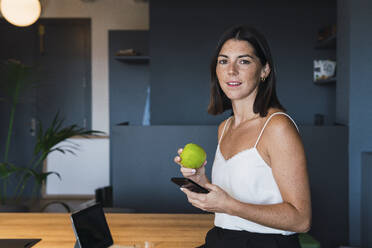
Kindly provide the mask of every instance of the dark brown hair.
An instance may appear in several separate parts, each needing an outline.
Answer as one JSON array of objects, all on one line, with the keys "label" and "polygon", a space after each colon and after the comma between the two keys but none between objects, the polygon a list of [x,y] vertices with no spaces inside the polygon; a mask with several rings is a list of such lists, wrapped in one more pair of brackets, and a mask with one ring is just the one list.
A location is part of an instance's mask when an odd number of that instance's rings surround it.
[{"label": "dark brown hair", "polygon": [[266,116],[269,108],[274,107],[285,110],[279,101],[275,90],[276,78],[276,74],[270,50],[267,42],[264,36],[252,27],[239,25],[228,28],[221,36],[211,62],[210,68],[211,72],[211,89],[210,100],[208,108],[208,113],[214,115],[220,114],[229,109],[232,109],[231,101],[225,94],[220,87],[216,72],[217,59],[221,49],[227,40],[234,39],[248,42],[254,48],[254,52],[263,66],[268,63],[271,70],[269,75],[264,81],[259,83],[256,98],[254,102],[253,109],[254,113],[259,113],[261,117]]}]

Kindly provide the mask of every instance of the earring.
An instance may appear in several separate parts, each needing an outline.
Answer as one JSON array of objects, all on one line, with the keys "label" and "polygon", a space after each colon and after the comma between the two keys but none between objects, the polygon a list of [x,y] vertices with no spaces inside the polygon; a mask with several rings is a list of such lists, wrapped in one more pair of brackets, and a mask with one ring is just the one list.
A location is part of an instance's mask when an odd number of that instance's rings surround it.
[{"label": "earring", "polygon": [[260,78],[261,82],[263,82],[267,79],[264,77],[262,77]]}]

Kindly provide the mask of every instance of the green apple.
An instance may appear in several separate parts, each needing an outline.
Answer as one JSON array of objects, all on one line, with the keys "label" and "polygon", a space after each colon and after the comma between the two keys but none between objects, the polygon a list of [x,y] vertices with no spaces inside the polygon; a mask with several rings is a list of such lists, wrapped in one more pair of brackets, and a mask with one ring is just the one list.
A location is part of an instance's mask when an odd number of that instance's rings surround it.
[{"label": "green apple", "polygon": [[206,159],[206,153],[202,147],[196,144],[190,143],[184,147],[182,153],[180,154],[181,160],[180,164],[181,163],[184,167],[196,169],[201,167],[205,161]]}]

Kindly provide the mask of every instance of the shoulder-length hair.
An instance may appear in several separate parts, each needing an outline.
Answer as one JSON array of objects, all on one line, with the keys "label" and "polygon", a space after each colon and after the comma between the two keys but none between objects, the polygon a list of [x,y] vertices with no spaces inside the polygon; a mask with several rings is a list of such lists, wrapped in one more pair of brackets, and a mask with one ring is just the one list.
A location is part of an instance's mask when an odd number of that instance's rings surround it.
[{"label": "shoulder-length hair", "polygon": [[256,97],[254,102],[253,109],[254,113],[259,113],[261,117],[266,116],[270,107],[276,107],[285,110],[279,101],[275,90],[276,78],[276,74],[271,53],[267,42],[264,36],[252,27],[239,25],[228,28],[221,36],[211,62],[210,68],[211,74],[211,89],[210,100],[208,108],[208,113],[214,115],[220,114],[227,110],[232,109],[231,101],[222,90],[217,77],[216,70],[218,56],[222,47],[226,41],[232,39],[246,41],[253,46],[255,55],[258,57],[263,66],[268,63],[270,69],[270,73],[267,78],[259,83]]}]

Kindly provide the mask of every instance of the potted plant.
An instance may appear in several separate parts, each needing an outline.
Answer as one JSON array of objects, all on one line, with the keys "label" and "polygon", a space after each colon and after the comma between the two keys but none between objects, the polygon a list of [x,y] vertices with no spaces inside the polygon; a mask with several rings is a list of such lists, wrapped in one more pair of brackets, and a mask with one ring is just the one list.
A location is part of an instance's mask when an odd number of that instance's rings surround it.
[{"label": "potted plant", "polygon": [[[0,161],[0,178],[2,182],[0,193],[0,210],[11,211],[12,208],[16,211],[24,211],[25,208],[22,203],[22,198],[25,188],[32,185],[33,189],[31,195],[33,199],[37,199],[40,195],[41,187],[46,183],[47,177],[53,174],[61,178],[58,172],[45,172],[42,170],[44,161],[51,152],[60,152],[64,153],[68,152],[73,153],[79,147],[72,143],[68,146],[62,146],[58,144],[63,141],[75,136],[87,137],[90,135],[102,134],[102,132],[93,130],[86,130],[74,124],[67,126],[63,126],[64,120],[57,113],[49,127],[44,128],[39,120],[37,123],[36,139],[33,153],[29,163],[21,166],[12,163],[9,157],[10,145],[12,139],[16,109],[22,92],[34,84],[30,81],[31,67],[26,66],[19,62],[14,60],[8,60],[5,64],[7,78],[1,82],[1,87],[6,88],[8,99],[10,102],[10,115],[4,154],[3,161]],[[12,182],[12,191],[8,187],[10,182]]]}]

